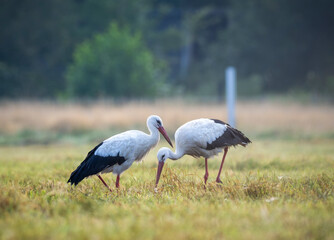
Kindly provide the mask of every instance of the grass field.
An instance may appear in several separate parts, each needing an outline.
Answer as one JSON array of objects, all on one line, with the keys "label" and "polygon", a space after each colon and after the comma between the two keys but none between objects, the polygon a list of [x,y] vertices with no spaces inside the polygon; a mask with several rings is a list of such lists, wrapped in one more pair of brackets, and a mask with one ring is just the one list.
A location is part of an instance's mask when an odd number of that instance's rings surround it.
[{"label": "grass field", "polygon": [[[0,105],[0,109],[6,116],[0,115],[0,130],[4,136],[0,150],[0,239],[207,239],[334,239],[334,145],[333,108],[329,106],[320,106],[274,103],[267,104],[245,103],[238,106],[240,127],[254,142],[247,148],[234,148],[229,151],[222,175],[223,184],[214,183],[220,162],[220,156],[209,160],[209,184],[205,190],[203,183],[204,160],[186,156],[180,160],[167,162],[159,186],[158,192],[154,192],[154,185],[157,161],[156,154],[159,147],[168,146],[164,140],[146,156],[144,162],[134,165],[121,176],[121,189],[110,194],[96,177],[86,179],[75,188],[65,184],[70,174],[84,158],[86,154],[97,142],[91,140],[98,137],[98,133],[105,134],[103,127],[108,128],[108,133],[131,127],[145,128],[140,122],[153,112],[161,115],[170,134],[176,130],[178,123],[201,116],[224,118],[223,114],[215,115],[215,110],[222,109],[219,104],[207,107],[203,104],[193,105],[182,104],[164,104],[126,104],[116,109],[123,117],[116,121],[111,113],[116,106],[106,107],[102,104],[89,106],[92,111],[100,109],[102,122],[101,131],[95,131],[93,122],[100,122],[95,115],[94,120],[85,120],[85,108],[79,105],[65,106],[54,104],[27,103],[7,103]],[[27,129],[45,136],[59,131],[61,135],[45,145],[42,138],[32,144],[16,144]],[[114,187],[115,176],[108,174],[104,178]],[[84,126],[81,134],[75,136],[72,127]],[[86,141],[80,141],[80,137],[94,133],[94,137]],[[68,141],[66,135],[71,135],[74,141]],[[48,119],[53,119],[53,124],[47,123]],[[30,115],[40,116],[34,120]],[[134,109],[140,113],[135,117]],[[27,122],[23,120],[25,111]],[[11,121],[16,123],[10,127]],[[113,129],[110,124],[118,127]],[[107,114],[112,120],[102,114]]]}]

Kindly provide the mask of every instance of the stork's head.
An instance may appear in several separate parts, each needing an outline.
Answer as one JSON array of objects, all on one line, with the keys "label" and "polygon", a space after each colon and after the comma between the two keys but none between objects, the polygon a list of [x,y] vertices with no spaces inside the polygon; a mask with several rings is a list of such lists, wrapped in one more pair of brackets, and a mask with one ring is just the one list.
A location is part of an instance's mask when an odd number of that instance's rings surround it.
[{"label": "stork's head", "polygon": [[159,131],[164,137],[169,144],[170,144],[172,148],[173,146],[170,139],[169,138],[166,131],[165,130],[163,126],[163,123],[160,117],[156,115],[151,115],[147,120],[147,125],[148,125],[150,129],[150,127],[157,128]]},{"label": "stork's head", "polygon": [[169,149],[165,147],[164,147],[160,149],[159,150],[157,154],[157,157],[160,164],[160,162],[164,162],[168,159],[169,155],[170,149]]},{"label": "stork's head", "polygon": [[158,162],[159,160],[158,166],[156,178],[156,189],[159,182],[160,176],[165,162],[169,157],[170,149],[164,147],[160,149],[157,154]]}]

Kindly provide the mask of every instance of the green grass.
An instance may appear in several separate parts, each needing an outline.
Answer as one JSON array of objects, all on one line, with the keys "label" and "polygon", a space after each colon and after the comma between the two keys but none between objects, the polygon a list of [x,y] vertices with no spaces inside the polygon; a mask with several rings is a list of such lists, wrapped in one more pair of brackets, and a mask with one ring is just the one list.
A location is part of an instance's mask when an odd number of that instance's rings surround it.
[{"label": "green grass", "polygon": [[[265,138],[253,139],[253,144],[246,148],[239,147],[229,151],[222,175],[223,184],[219,185],[214,182],[220,163],[220,156],[209,160],[209,183],[205,189],[203,185],[204,160],[186,156],[178,161],[168,161],[163,171],[158,191],[154,193],[154,185],[156,170],[156,153],[159,147],[166,146],[165,140],[148,155],[143,163],[135,164],[121,176],[121,190],[109,193],[96,176],[86,179],[75,188],[69,186],[66,182],[70,174],[82,160],[93,145],[87,145],[7,146],[0,146],[0,239],[164,239],[334,239],[334,139],[330,138],[323,139],[317,138],[269,140]],[[108,174],[103,178],[114,187],[115,176]]]}]

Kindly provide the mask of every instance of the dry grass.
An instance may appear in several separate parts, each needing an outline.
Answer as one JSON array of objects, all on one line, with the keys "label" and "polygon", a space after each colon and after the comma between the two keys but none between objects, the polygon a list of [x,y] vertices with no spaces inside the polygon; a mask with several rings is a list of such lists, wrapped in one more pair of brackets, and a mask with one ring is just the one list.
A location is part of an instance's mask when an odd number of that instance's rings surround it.
[{"label": "dry grass", "polygon": [[[82,129],[130,128],[136,126],[142,127],[146,121],[147,116],[154,114],[161,116],[167,128],[172,131],[185,122],[200,117],[218,118],[223,120],[227,120],[225,105],[216,103],[198,103],[194,104],[185,102],[180,100],[160,100],[152,103],[146,102],[130,102],[119,104],[111,102],[95,102],[87,104],[73,103],[36,102],[30,101],[4,102],[0,103],[0,131],[4,133],[14,133],[27,129],[42,130],[68,131]],[[237,104],[237,118],[239,128],[257,132],[272,130],[281,131],[300,131],[306,133],[321,133],[332,132],[334,129],[334,107],[329,105],[305,105],[294,103],[289,103],[268,101],[260,102],[256,101],[248,102],[244,101]]]},{"label": "dry grass", "polygon": [[[318,134],[334,134],[334,108],[328,105],[317,106],[313,105],[287,104],[280,102],[238,102],[238,127],[251,137],[253,143],[245,148],[230,149],[222,174],[223,185],[218,185],[214,182],[221,160],[217,157],[209,160],[209,181],[206,190],[203,185],[204,161],[185,156],[178,161],[167,161],[157,192],[153,191],[156,171],[156,155],[159,148],[167,144],[164,140],[146,156],[143,163],[135,164],[121,176],[121,189],[110,194],[96,177],[86,179],[75,188],[71,188],[66,182],[71,172],[77,167],[94,144],[84,145],[80,141],[75,144],[23,145],[12,144],[0,145],[0,239],[276,239],[334,239],[334,137],[322,137]],[[121,104],[98,102],[88,104],[37,102],[1,102],[0,107],[0,131],[5,138],[28,128],[49,135],[55,132],[67,136],[67,131],[85,129],[90,130],[101,129],[95,133],[101,134],[112,128],[145,128],[144,124],[148,115],[157,114],[161,116],[168,131],[173,132],[181,124],[192,119],[203,117],[226,119],[224,105],[215,103],[189,103],[177,100],[150,102],[129,102]],[[286,138],[274,134],[274,138],[262,138],[255,134],[267,131],[309,133],[308,138]],[[104,177],[114,187],[115,177],[110,174]],[[76,140],[92,133],[84,131]],[[17,134],[18,139],[24,135]],[[39,143],[45,144],[43,138]]]},{"label": "dry grass", "polygon": [[[157,193],[153,190],[156,171],[156,153],[159,147],[166,146],[166,142],[162,142],[146,156],[143,163],[135,164],[122,175],[120,190],[110,193],[96,177],[85,179],[76,187],[70,187],[66,182],[72,170],[80,163],[91,146],[61,146],[57,145],[39,146],[0,147],[0,233],[0,239],[334,239],[334,233],[334,157],[333,140],[321,143],[306,140],[302,142],[286,141],[275,141],[275,143],[260,140],[246,148],[230,149],[222,174],[223,185],[218,185],[214,182],[221,160],[217,157],[209,160],[209,180],[206,190],[203,185],[204,165],[203,159],[197,160],[187,156],[177,161],[168,161],[165,166]],[[114,188],[115,175],[107,174],[103,177]]]}]

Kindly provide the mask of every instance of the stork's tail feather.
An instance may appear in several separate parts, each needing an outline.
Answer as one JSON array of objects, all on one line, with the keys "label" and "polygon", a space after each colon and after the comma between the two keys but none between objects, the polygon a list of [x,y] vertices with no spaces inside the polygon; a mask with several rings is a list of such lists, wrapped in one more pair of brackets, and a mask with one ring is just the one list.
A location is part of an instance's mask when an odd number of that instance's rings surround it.
[{"label": "stork's tail feather", "polygon": [[239,144],[245,147],[248,144],[252,142],[240,131],[236,129],[231,127],[232,132],[234,136],[238,139],[238,144]]},{"label": "stork's tail feather", "polygon": [[87,177],[85,173],[84,175],[84,170],[85,166],[84,165],[86,164],[82,163],[84,164],[79,165],[77,169],[71,173],[70,177],[67,182],[67,183],[71,183],[72,186],[74,184],[75,186],[80,182],[86,177]]},{"label": "stork's tail feather", "polygon": [[95,151],[104,143],[102,142],[99,144],[93,149],[88,153],[84,161],[78,166],[76,170],[71,173],[70,177],[67,182],[67,183],[71,183],[72,186],[74,184],[75,186],[85,178],[93,174],[88,171],[87,170],[87,166],[89,166],[89,163],[88,163],[94,155]]}]

